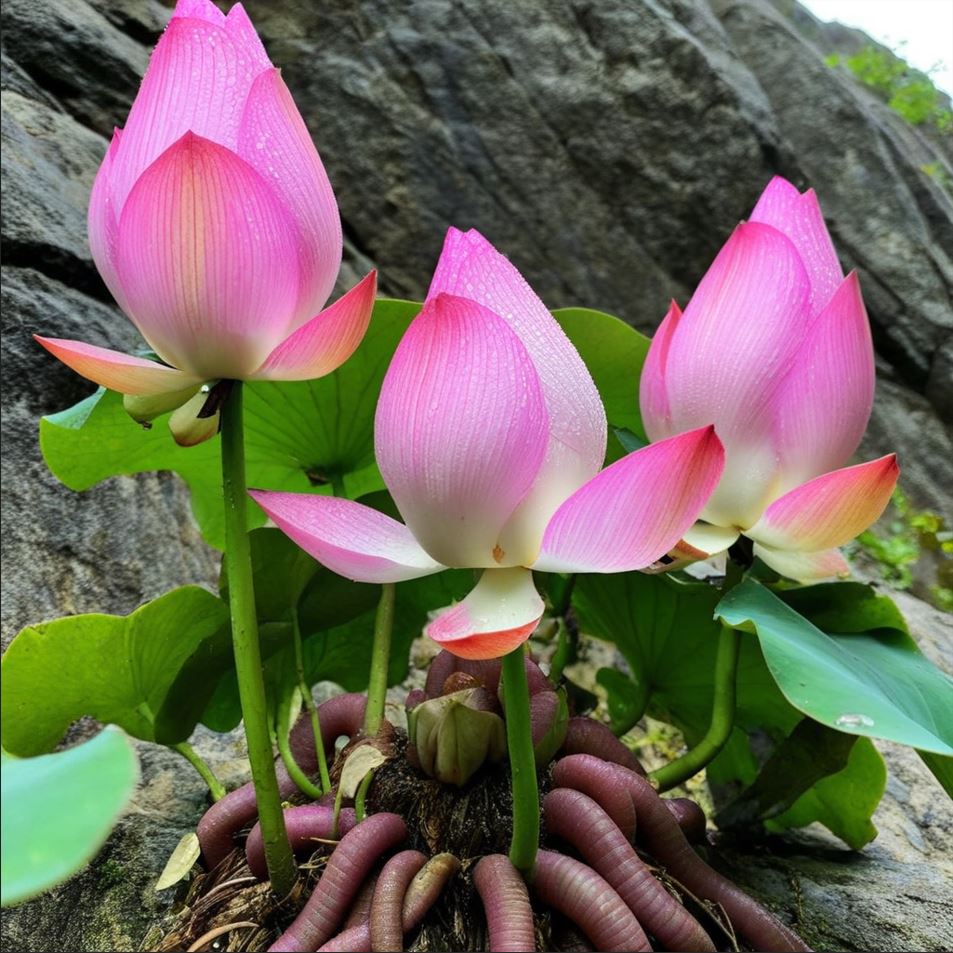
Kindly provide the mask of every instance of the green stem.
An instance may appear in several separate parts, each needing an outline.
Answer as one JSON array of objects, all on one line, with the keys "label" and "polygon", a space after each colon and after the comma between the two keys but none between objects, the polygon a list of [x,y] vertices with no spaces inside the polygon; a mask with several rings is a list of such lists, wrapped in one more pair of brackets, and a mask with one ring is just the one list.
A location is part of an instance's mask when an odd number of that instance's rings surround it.
[{"label": "green stem", "polygon": [[558,621],[557,638],[557,646],[550,663],[550,680],[558,684],[566,667],[576,662],[578,655],[578,629],[574,619],[569,621],[568,614],[570,612],[572,595],[577,578],[576,574],[571,574],[565,581],[558,603],[553,607],[554,614]]},{"label": "green stem", "polygon": [[554,614],[560,617],[565,617],[571,607],[572,596],[577,579],[577,574],[573,573],[564,581],[564,585],[558,605],[554,606]]},{"label": "green stem", "polygon": [[729,626],[723,624],[719,637],[715,664],[712,712],[709,728],[702,740],[684,755],[650,774],[650,779],[656,783],[660,791],[664,792],[688,780],[710,763],[722,749],[728,740],[733,729],[736,704],[736,680],[740,643],[740,632]]},{"label": "green stem", "polygon": [[385,583],[382,587],[382,592],[375,619],[371,664],[364,723],[364,734],[368,737],[377,736],[383,718],[388,678],[391,636],[393,624],[395,597],[395,583]]},{"label": "green stem", "polygon": [[274,892],[283,897],[289,893],[295,882],[297,873],[285,826],[270,737],[254,591],[250,547],[247,529],[247,491],[246,487],[241,383],[236,381],[221,410],[222,441],[221,446],[225,521],[226,565],[235,663],[248,753],[256,795],[267,867]]},{"label": "green stem", "polygon": [[366,812],[366,795],[374,776],[374,771],[372,768],[364,777],[361,781],[355,796],[354,808],[357,822],[361,821],[365,818]]},{"label": "green stem", "polygon": [[294,644],[296,670],[298,686],[301,693],[303,704],[309,715],[314,736],[319,774],[321,782],[321,795],[331,790],[331,784],[325,751],[320,726],[319,716],[310,687],[305,676],[302,641],[297,607],[293,607],[292,612],[293,640]]},{"label": "green stem", "polygon": [[311,780],[299,766],[291,751],[287,733],[279,727],[276,736],[278,749],[288,774],[302,793],[315,800],[321,797],[324,792],[318,787]]},{"label": "green stem", "polygon": [[530,875],[534,866],[539,843],[540,823],[538,786],[531,728],[529,694],[524,662],[524,653],[521,646],[502,658],[502,672],[508,749],[511,769],[513,812],[513,830],[509,857],[514,866],[526,876]]},{"label": "green stem", "polygon": [[336,791],[333,809],[333,819],[331,835],[332,839],[337,839],[339,835],[339,828],[340,814],[343,802],[343,789],[339,783]]},{"label": "green stem", "polygon": [[332,473],[330,476],[330,481],[332,493],[335,497],[339,497],[346,498],[347,494],[346,493],[343,475],[338,473]]},{"label": "green stem", "polygon": [[570,626],[564,617],[559,617],[557,625],[557,646],[551,660],[549,678],[555,684],[559,684],[566,667],[575,663],[578,655],[578,633],[574,624]]},{"label": "green stem", "polygon": [[209,766],[188,743],[183,742],[170,746],[191,764],[207,784],[213,801],[217,801],[224,797],[226,790]]}]

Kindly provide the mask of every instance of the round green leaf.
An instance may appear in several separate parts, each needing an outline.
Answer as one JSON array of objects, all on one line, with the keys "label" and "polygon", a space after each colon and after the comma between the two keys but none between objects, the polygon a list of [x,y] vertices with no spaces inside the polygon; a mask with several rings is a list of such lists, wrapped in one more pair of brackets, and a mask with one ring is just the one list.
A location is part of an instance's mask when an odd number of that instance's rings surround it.
[{"label": "round green leaf", "polygon": [[26,900],[66,879],[92,858],[108,836],[135,787],[139,770],[132,747],[122,732],[107,728],[95,737],[75,747],[55,753],[24,759],[3,755],[2,770],[2,906]]},{"label": "round green leaf", "polygon": [[[619,728],[630,726],[647,709],[652,717],[678,726],[689,744],[696,744],[708,729],[713,697],[712,675],[720,626],[713,616],[722,593],[710,584],[638,573],[578,576],[572,600],[582,631],[614,643],[628,664],[632,677],[613,670],[601,670],[598,679],[609,695],[609,710]],[[737,707],[734,731],[727,745],[706,770],[710,779],[721,784],[749,786],[758,778],[759,767],[746,732],[759,735],[758,753],[763,756],[765,735],[779,748],[784,745],[802,717],[781,692],[769,670],[757,639],[742,639],[737,675]],[[776,828],[819,820],[856,848],[875,834],[870,818],[882,792],[882,784],[873,798],[836,797],[838,792],[846,792],[873,772],[871,761],[881,757],[872,749],[847,763],[831,761],[826,773],[820,772],[801,789],[806,799],[797,812],[790,811],[773,821]],[[816,786],[830,779],[832,770],[843,776],[837,787],[827,788],[823,803],[808,798]]]},{"label": "round green leaf", "polygon": [[933,774],[938,782],[949,797],[953,800],[953,757],[939,755],[919,749],[919,754],[924,763]]},{"label": "round green leaf", "polygon": [[[117,725],[138,739],[155,741],[154,714],[160,709],[169,688],[181,668],[199,645],[227,625],[228,614],[223,602],[202,588],[190,586],[173,590],[124,617],[101,614],[78,615],[27,627],[11,642],[0,664],[3,747],[13,754],[26,757],[52,751],[73,722],[87,714],[104,723]],[[167,742],[186,740],[195,726],[194,722],[178,726],[178,733]]]},{"label": "round green leaf", "polygon": [[[908,629],[902,614],[891,598],[877,592],[868,584],[850,581],[839,581],[780,590],[777,594],[784,602],[822,631],[842,634],[868,632],[883,629],[892,629],[907,635]],[[915,649],[914,640],[909,640],[908,644]]]},{"label": "round green leaf", "polygon": [[[368,333],[352,357],[335,372],[317,380],[302,382],[261,382],[245,384],[245,430],[248,484],[252,487],[327,494],[330,481],[340,479],[351,498],[383,488],[373,455],[373,419],[380,387],[396,346],[421,304],[381,298],[376,303]],[[193,448],[178,447],[169,433],[167,416],[156,419],[147,430],[128,417],[119,394],[101,390],[69,409],[40,420],[40,446],[50,471],[72,490],[84,490],[111,476],[161,470],[175,471],[189,484],[194,514],[207,542],[222,549],[224,537],[220,466],[220,440],[217,436]],[[263,512],[249,499],[249,526],[259,526],[265,521]]]},{"label": "round green leaf", "polygon": [[[303,638],[303,657],[306,681],[310,686],[321,680],[333,681],[347,691],[361,691],[367,686],[371,660],[374,620],[381,587],[350,582],[322,569],[305,593],[300,604],[300,621]],[[438,574],[397,584],[388,681],[390,685],[399,684],[407,675],[411,641],[420,635],[430,611],[461,599],[474,584],[473,574],[466,570],[447,570]],[[266,683],[270,692],[281,692],[295,673],[290,625],[262,626]],[[229,731],[239,723],[241,711],[234,669],[229,663],[212,690],[201,696],[208,700],[201,721],[214,731]]]},{"label": "round green leaf", "polygon": [[[791,827],[800,827],[818,821],[852,848],[859,849],[876,837],[877,832],[871,818],[886,788],[887,772],[883,759],[870,740],[860,737],[852,747],[846,766],[841,770],[819,780],[800,796],[788,810],[766,821],[767,830],[778,832]],[[851,804],[854,810],[844,811],[843,804]]]},{"label": "round green leaf", "polygon": [[581,356],[594,380],[605,407],[609,427],[630,431],[643,441],[647,439],[643,428],[639,403],[639,384],[641,372],[651,340],[618,318],[597,310],[573,307],[553,311],[554,316]]},{"label": "round green leaf", "polygon": [[[380,587],[349,581],[321,566],[280,531],[274,528],[260,528],[249,533],[262,659],[266,664],[266,671],[294,672],[294,666],[286,667],[283,662],[269,663],[274,655],[292,654],[292,610],[297,607],[301,628],[306,636],[346,624],[366,613],[373,613],[379,598]],[[169,689],[155,719],[156,740],[162,743],[179,741],[183,725],[194,725],[200,719],[215,730],[226,731],[238,724],[240,717],[231,633],[227,626],[197,646],[181,667]],[[223,568],[220,581],[221,599],[227,603],[227,575]],[[352,661],[361,657],[359,650]]]},{"label": "round green leaf", "polygon": [[871,632],[849,631],[849,635],[822,631],[758,582],[750,578],[730,591],[718,606],[718,614],[727,624],[757,633],[771,674],[790,703],[817,721],[844,732],[887,739],[938,754],[953,755],[953,721],[950,717],[953,680],[930,663],[905,633],[889,627]]},{"label": "round green leaf", "polygon": [[[614,643],[629,665],[628,697],[610,703],[610,708],[640,718],[647,702],[649,715],[677,726],[692,744],[699,740],[708,729],[712,700],[712,674],[720,625],[712,618],[721,593],[707,583],[678,581],[670,576],[635,572],[609,575],[581,575],[577,580],[572,600],[583,632]],[[755,640],[745,640],[741,646],[738,669],[738,725],[750,729],[764,728],[784,737],[800,719],[775,686]],[[612,693],[623,693],[626,682],[604,674],[599,681]],[[638,699],[637,712],[632,711],[632,699]]]}]

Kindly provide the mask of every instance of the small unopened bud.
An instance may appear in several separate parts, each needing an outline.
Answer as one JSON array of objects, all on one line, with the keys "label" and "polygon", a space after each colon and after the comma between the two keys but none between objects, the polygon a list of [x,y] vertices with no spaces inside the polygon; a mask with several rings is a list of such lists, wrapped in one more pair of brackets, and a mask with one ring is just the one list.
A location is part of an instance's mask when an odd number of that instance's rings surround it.
[{"label": "small unopened bud", "polygon": [[491,707],[494,699],[482,688],[469,688],[417,704],[409,719],[409,731],[421,769],[441,782],[463,786],[484,763],[500,761],[506,754],[505,726],[501,716],[486,708]]},{"label": "small unopened bud", "polygon": [[124,395],[123,404],[125,411],[135,420],[140,423],[145,424],[166,413],[182,406],[199,391],[199,384],[184,389],[158,394],[142,396],[134,395]]},{"label": "small unopened bud", "polygon": [[194,446],[216,435],[220,425],[220,414],[217,407],[212,415],[202,416],[210,395],[199,390],[171,415],[169,426],[176,443],[184,447]]}]

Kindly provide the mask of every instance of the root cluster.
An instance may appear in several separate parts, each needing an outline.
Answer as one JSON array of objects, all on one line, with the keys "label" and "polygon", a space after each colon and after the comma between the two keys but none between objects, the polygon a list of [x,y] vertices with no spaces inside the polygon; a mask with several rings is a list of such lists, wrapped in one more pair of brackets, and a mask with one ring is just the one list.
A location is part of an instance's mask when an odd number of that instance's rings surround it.
[{"label": "root cluster", "polygon": [[[331,803],[302,804],[285,810],[291,844],[299,858],[315,855],[322,870],[308,896],[295,896],[270,914],[272,952],[435,949],[434,929],[491,951],[531,951],[542,949],[621,951],[807,950],[800,938],[768,911],[708,865],[691,845],[705,837],[705,816],[691,800],[660,798],[630,751],[603,726],[588,718],[572,718],[556,760],[541,771],[543,844],[530,877],[523,878],[505,854],[510,834],[510,797],[507,771],[501,766],[485,768],[460,790],[422,775],[402,733],[392,740],[395,756],[381,768],[367,796],[368,816],[359,823],[347,808],[336,819]],[[257,818],[253,788],[246,784],[211,807],[197,828],[206,866],[235,869],[235,850],[243,849],[249,878],[266,878],[260,831],[254,824],[239,849],[238,839]],[[452,689],[466,676],[494,695],[499,688],[499,664],[463,662],[443,653],[433,662],[425,689],[407,700],[410,706]],[[365,703],[363,695],[337,695],[319,708],[322,742],[330,757],[341,735],[358,744]],[[292,731],[291,750],[305,772],[316,772],[316,751],[309,721],[303,720]],[[529,681],[537,712],[547,712],[552,687],[535,664]],[[294,784],[279,764],[279,781],[285,798],[295,795]],[[543,716],[533,735],[549,730]]]}]

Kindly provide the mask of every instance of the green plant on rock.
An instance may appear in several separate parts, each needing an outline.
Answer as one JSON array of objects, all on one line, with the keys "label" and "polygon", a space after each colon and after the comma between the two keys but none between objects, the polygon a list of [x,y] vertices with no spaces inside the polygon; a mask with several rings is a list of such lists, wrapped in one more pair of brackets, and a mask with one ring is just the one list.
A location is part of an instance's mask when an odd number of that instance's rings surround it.
[{"label": "green plant on rock", "polygon": [[844,66],[864,85],[878,92],[886,101],[890,108],[912,125],[930,125],[942,132],[953,131],[953,114],[941,92],[936,88],[929,74],[914,68],[903,58],[880,46],[869,45],[852,55],[832,54],[825,59],[829,66]]},{"label": "green plant on rock", "polygon": [[[938,607],[947,611],[953,611],[953,530],[947,527],[944,517],[932,511],[915,509],[902,491],[898,488],[893,494],[887,518],[859,535],[853,546],[854,556],[862,554],[874,562],[883,580],[898,590],[906,590],[915,586],[915,571],[920,563],[926,563],[935,578],[926,585],[924,594]],[[930,569],[930,560],[936,560],[936,570]]]}]

